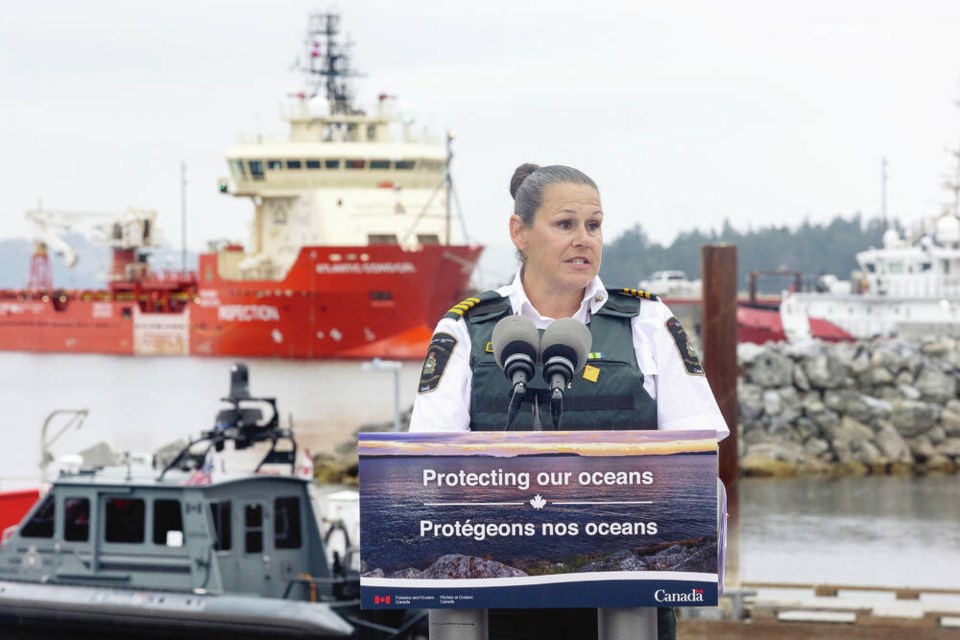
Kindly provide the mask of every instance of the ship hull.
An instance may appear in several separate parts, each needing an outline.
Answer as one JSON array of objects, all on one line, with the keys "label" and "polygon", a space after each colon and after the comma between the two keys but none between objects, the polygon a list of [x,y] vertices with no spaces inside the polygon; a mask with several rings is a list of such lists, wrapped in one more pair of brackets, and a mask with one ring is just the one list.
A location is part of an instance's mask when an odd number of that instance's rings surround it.
[{"label": "ship hull", "polygon": [[[282,279],[256,280],[224,277],[220,265],[230,254],[201,255],[197,285],[189,289],[172,291],[135,287],[122,293],[105,291],[58,291],[42,295],[21,291],[0,291],[0,350],[63,353],[94,353],[124,355],[178,355],[310,358],[383,358],[413,360],[423,358],[433,327],[442,314],[468,294],[469,280],[482,249],[474,246],[425,246],[413,252],[394,245],[359,247],[305,247]],[[181,304],[168,304],[170,296],[180,297]]]},{"label": "ship hull", "polygon": [[858,294],[831,294],[799,293],[786,296],[779,310],[783,328],[788,340],[799,340],[812,337],[830,341],[856,340],[882,336],[920,337],[925,335],[960,336],[960,304],[957,299],[880,296]]}]

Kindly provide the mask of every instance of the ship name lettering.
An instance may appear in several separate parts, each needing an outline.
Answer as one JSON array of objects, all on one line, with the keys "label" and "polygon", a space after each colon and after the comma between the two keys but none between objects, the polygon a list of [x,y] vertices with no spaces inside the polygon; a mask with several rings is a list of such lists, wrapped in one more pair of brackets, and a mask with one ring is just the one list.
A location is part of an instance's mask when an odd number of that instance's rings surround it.
[{"label": "ship name lettering", "polygon": [[223,305],[218,308],[218,319],[224,321],[246,322],[263,321],[280,321],[280,315],[277,307],[269,305]]},{"label": "ship name lettering", "polygon": [[412,274],[417,272],[416,266],[410,262],[386,262],[384,263],[319,263],[315,266],[317,274],[328,274],[332,275],[351,274]]}]

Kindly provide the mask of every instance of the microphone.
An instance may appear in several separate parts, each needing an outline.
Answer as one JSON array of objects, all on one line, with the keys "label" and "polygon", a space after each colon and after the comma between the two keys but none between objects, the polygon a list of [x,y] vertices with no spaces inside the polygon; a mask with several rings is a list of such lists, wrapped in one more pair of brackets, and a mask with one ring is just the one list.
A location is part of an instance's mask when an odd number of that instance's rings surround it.
[{"label": "microphone", "polygon": [[527,383],[534,377],[536,361],[539,355],[540,335],[532,321],[521,316],[510,316],[501,320],[495,325],[491,339],[495,360],[513,386],[513,390],[508,411],[506,429],[510,428],[518,413],[527,388]]},{"label": "microphone", "polygon": [[592,342],[592,335],[583,323],[572,318],[563,318],[554,322],[544,332],[541,342],[541,359],[543,363],[543,377],[550,387],[551,412],[555,429],[559,429],[562,412],[563,390],[571,383],[573,376],[584,368]]}]

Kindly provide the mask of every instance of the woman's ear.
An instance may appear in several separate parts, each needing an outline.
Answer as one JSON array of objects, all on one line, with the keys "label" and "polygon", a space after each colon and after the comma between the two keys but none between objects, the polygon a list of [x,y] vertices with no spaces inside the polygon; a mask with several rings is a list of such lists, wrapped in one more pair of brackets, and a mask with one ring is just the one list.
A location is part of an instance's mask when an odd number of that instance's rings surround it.
[{"label": "woman's ear", "polygon": [[515,247],[519,252],[524,253],[527,247],[527,227],[518,215],[514,214],[510,218],[509,223],[510,237]]}]

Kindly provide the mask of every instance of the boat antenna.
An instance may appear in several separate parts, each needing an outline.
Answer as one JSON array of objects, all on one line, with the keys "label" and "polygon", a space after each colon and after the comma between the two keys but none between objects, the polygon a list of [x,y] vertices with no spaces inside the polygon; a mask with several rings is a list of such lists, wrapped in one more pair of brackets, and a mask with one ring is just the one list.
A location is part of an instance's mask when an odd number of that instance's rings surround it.
[{"label": "boat antenna", "polygon": [[305,54],[300,66],[306,77],[306,99],[312,98],[320,93],[321,87],[325,87],[331,115],[339,114],[346,115],[359,113],[352,107],[353,93],[346,79],[360,75],[351,69],[349,50],[353,44],[349,42],[343,44],[339,41],[341,16],[337,13],[329,12],[314,12],[309,15],[308,31],[305,41]]},{"label": "boat antenna", "polygon": [[960,216],[960,144],[957,148],[952,150],[952,154],[956,161],[955,175],[953,183],[950,185],[954,195],[953,212],[955,216]]}]

